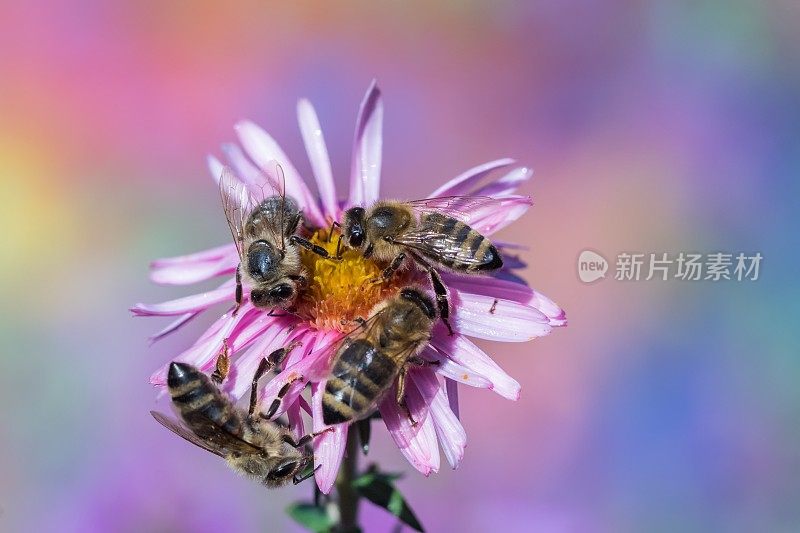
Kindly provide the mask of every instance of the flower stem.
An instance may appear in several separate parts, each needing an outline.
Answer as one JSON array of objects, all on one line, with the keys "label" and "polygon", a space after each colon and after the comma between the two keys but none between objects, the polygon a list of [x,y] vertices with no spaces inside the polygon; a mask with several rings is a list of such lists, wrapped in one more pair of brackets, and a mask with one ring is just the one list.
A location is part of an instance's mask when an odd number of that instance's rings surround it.
[{"label": "flower stem", "polygon": [[336,480],[340,519],[337,533],[353,533],[361,531],[358,525],[357,519],[359,499],[359,495],[353,487],[353,482],[357,473],[357,463],[359,451],[357,431],[352,426],[348,434],[344,458]]}]

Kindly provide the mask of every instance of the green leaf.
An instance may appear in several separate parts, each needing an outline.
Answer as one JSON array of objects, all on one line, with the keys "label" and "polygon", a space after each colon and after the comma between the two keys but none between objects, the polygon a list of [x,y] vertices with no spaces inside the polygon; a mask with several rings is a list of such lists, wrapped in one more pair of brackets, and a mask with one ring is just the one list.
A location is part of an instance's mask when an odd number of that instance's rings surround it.
[{"label": "green leaf", "polygon": [[314,533],[325,533],[331,530],[334,524],[323,507],[318,506],[308,503],[294,503],[286,508],[286,512],[297,522]]},{"label": "green leaf", "polygon": [[396,488],[393,482],[401,476],[401,474],[382,473],[372,469],[353,481],[353,486],[360,495],[375,504],[387,510],[403,522],[417,531],[425,533],[417,518],[400,492]]}]

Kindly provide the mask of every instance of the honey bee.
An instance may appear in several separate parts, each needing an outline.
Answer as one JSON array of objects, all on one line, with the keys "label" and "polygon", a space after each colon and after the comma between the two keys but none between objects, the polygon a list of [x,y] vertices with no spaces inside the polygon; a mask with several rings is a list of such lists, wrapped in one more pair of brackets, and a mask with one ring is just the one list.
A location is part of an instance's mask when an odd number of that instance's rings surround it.
[{"label": "honey bee", "polygon": [[[324,248],[314,244],[297,234],[304,219],[296,201],[282,192],[265,197],[263,188],[257,191],[251,190],[235,177],[230,169],[224,168],[220,180],[220,188],[224,212],[241,260],[236,271],[236,311],[241,304],[243,297],[243,280],[250,288],[250,299],[254,306],[261,308],[290,308],[294,303],[302,286],[306,284],[306,273],[301,263],[298,245],[324,257],[332,259]],[[281,182],[283,178],[282,169],[278,164],[277,169]]]},{"label": "honey bee", "polygon": [[397,390],[396,401],[405,408],[403,401],[406,374],[410,365],[424,365],[432,364],[418,357],[431,338],[431,331],[436,318],[436,312],[433,301],[417,287],[406,287],[395,296],[377,305],[370,316],[355,333],[345,338],[335,353],[332,366],[322,399],[323,421],[327,425],[358,421],[370,416],[397,378]]},{"label": "honey bee", "polygon": [[270,367],[281,349],[274,352],[267,359],[263,359],[253,378],[249,411],[240,408],[213,384],[210,378],[192,365],[172,361],[169,367],[167,385],[173,404],[180,415],[182,423],[156,411],[151,411],[152,416],[165,427],[186,440],[224,459],[233,470],[247,477],[255,479],[268,487],[274,487],[286,484],[291,480],[296,484],[313,475],[311,468],[314,456],[307,450],[300,450],[318,434],[309,434],[295,441],[289,429],[256,413],[256,388],[258,380]]},{"label": "honey bee", "polygon": [[344,212],[342,237],[346,245],[362,250],[363,256],[389,263],[377,281],[390,279],[394,272],[409,258],[428,272],[435,293],[439,315],[452,336],[452,329],[449,323],[449,307],[446,288],[439,274],[432,264],[458,273],[473,274],[492,272],[502,267],[503,261],[497,249],[490,240],[464,222],[476,208],[498,204],[502,201],[489,197],[452,196],[405,202],[397,201],[380,201],[367,210],[362,207],[353,207]]}]

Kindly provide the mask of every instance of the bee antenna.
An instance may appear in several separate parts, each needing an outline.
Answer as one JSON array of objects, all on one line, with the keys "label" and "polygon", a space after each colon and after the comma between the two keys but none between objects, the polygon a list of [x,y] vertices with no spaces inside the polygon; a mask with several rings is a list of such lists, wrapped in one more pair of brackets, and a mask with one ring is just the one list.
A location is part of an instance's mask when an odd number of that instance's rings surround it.
[{"label": "bee antenna", "polygon": [[280,211],[281,245],[282,250],[285,250],[285,233],[284,228],[285,220],[284,222],[286,196],[285,187],[285,174],[280,163],[276,162],[276,170],[280,180],[280,190],[281,202]]}]

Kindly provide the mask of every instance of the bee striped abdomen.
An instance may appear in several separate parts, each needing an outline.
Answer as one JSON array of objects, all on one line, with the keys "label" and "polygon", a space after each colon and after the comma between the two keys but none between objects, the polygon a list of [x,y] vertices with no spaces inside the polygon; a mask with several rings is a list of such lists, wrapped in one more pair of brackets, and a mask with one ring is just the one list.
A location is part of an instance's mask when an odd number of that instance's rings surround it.
[{"label": "bee striped abdomen", "polygon": [[467,272],[492,271],[502,267],[502,260],[496,248],[491,241],[465,223],[454,218],[437,213],[429,215],[422,220],[423,226],[434,234],[428,246],[432,252],[423,254],[448,268],[458,271]]},{"label": "bee striped abdomen", "polygon": [[396,376],[398,368],[395,362],[378,350],[369,342],[363,339],[358,339],[349,344],[337,354],[331,373],[328,379],[322,401],[324,423],[330,425],[360,419],[370,414],[376,401],[390,387]]},{"label": "bee striped abdomen", "polygon": [[217,388],[206,375],[190,365],[179,363],[172,363],[169,368],[168,379],[168,386],[171,398],[183,418],[192,428],[196,432],[201,435],[205,433],[209,425],[221,428],[233,435],[242,435],[242,421],[236,412],[233,405]]}]

